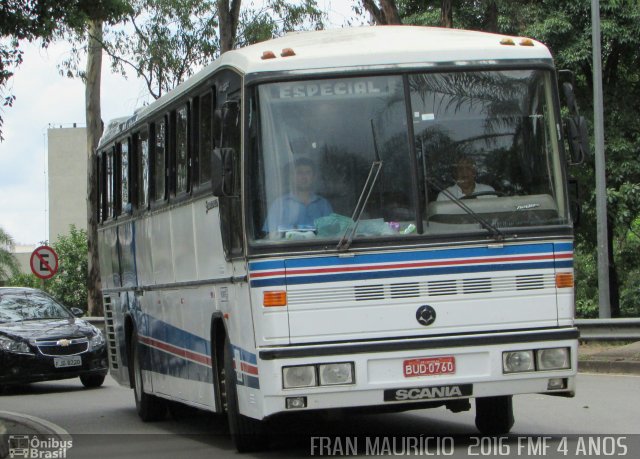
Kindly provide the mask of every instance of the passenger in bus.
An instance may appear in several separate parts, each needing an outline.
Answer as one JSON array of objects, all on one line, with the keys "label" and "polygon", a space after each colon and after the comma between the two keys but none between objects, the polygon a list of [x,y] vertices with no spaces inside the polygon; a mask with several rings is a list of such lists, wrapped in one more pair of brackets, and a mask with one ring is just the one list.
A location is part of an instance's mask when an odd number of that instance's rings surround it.
[{"label": "passenger in bus", "polygon": [[316,174],[313,162],[305,157],[294,160],[293,191],[275,200],[270,207],[262,230],[275,238],[281,232],[294,230],[303,231],[312,231],[315,227],[314,223],[316,219],[329,215],[333,212],[331,204],[324,198],[315,193]]},{"label": "passenger in bus", "polygon": [[438,194],[437,201],[450,200],[449,193],[458,199],[496,197],[497,195],[493,187],[489,185],[478,183],[476,181],[477,170],[474,161],[468,157],[463,157],[455,164],[455,184],[447,188],[446,191],[442,191]]}]

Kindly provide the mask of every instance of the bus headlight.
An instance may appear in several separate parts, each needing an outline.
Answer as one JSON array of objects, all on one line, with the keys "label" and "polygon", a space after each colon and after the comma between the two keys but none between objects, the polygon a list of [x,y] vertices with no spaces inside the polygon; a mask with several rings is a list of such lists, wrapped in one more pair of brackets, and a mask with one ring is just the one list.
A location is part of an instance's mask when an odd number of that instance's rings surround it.
[{"label": "bus headlight", "polygon": [[540,349],[536,351],[537,368],[540,370],[547,370],[566,369],[570,368],[569,348],[552,348],[550,349]]},{"label": "bus headlight", "polygon": [[522,351],[511,351],[503,353],[503,372],[508,373],[532,371],[535,369],[534,362],[533,351],[529,350]]},{"label": "bus headlight", "polygon": [[308,387],[317,386],[315,366],[312,365],[308,366],[299,366],[283,367],[283,388],[289,388]]},{"label": "bus headlight", "polygon": [[319,371],[320,385],[328,385],[353,384],[353,363],[347,362],[343,363],[323,364],[319,365]]}]

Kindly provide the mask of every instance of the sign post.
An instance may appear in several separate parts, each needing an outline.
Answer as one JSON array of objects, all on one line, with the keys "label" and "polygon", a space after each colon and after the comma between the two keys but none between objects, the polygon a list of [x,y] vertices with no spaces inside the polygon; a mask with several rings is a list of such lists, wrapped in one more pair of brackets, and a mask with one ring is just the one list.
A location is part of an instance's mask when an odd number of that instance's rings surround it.
[{"label": "sign post", "polygon": [[52,278],[56,273],[58,269],[58,256],[54,250],[54,249],[48,246],[40,246],[32,252],[30,260],[30,266],[33,274],[44,281],[44,280]]}]

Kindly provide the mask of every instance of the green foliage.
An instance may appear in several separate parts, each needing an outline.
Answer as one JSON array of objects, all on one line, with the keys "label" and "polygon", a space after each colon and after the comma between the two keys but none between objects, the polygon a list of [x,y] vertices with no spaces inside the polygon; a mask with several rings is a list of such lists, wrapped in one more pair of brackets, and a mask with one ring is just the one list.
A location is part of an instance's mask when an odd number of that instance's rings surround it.
[{"label": "green foliage", "polygon": [[58,255],[59,261],[58,273],[50,280],[46,281],[47,291],[58,300],[69,307],[76,307],[87,311],[87,278],[88,256],[87,236],[86,231],[71,225],[68,234],[59,236],[57,240],[52,246]]},{"label": "green foliage", "polygon": [[[16,273],[9,279],[6,285],[8,286],[25,287],[33,288],[42,289],[42,281],[32,273]],[[46,282],[44,288],[46,291]]]},{"label": "green foliage", "polygon": [[[3,0],[0,4],[0,97],[4,99],[0,106],[0,115],[3,111],[2,107],[11,106],[15,99],[14,95],[6,91],[7,83],[13,75],[15,68],[21,64],[23,59],[23,52],[20,48],[20,40],[32,41],[41,39],[44,47],[54,38],[71,30],[76,31],[84,30],[86,24],[89,17],[97,17],[109,23],[117,22],[124,12],[129,9],[127,0]],[[0,141],[2,140],[1,131],[3,118],[0,116]]]},{"label": "green foliage", "polygon": [[283,0],[268,0],[262,9],[249,8],[242,11],[240,21],[237,42],[238,47],[249,45],[273,38],[295,30],[305,30],[312,29],[319,30],[324,27],[322,11],[318,8],[316,0],[305,0],[295,3]]},{"label": "green foliage", "polygon": [[13,238],[0,227],[0,280],[7,279],[18,271],[18,263],[12,252],[14,245]]},{"label": "green foliage", "polygon": [[[605,115],[605,145],[609,226],[613,259],[611,272],[619,281],[609,286],[613,293],[612,313],[624,316],[640,317],[640,262],[638,242],[640,211],[640,119],[637,106],[640,95],[640,3],[636,0],[600,0],[603,86]],[[575,77],[575,93],[583,115],[590,121],[593,113],[592,86],[591,0],[564,1],[560,0],[452,0],[454,27],[487,31],[489,11],[498,11],[497,24],[499,33],[530,37],[545,43],[552,52],[557,68],[573,70]],[[579,317],[598,317],[598,276],[596,260],[595,161],[590,156],[582,167],[569,168],[569,174],[577,179],[581,189],[582,217],[576,235],[576,300]],[[441,0],[397,0],[404,24],[439,25]],[[615,302],[619,297],[619,312],[615,310]]]}]

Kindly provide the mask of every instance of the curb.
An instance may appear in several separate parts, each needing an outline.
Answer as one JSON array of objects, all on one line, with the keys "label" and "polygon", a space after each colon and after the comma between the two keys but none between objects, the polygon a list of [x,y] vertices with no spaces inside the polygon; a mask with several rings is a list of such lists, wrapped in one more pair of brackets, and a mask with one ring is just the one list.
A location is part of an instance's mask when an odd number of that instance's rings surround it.
[{"label": "curb", "polygon": [[622,360],[611,360],[599,359],[582,360],[578,360],[578,371],[581,372],[599,373],[614,374],[623,374],[640,375],[640,361]]},{"label": "curb", "polygon": [[[64,429],[57,425],[43,419],[24,414],[5,411],[0,411],[0,421],[8,421],[22,427],[29,433],[33,433],[45,435],[53,435],[66,438],[71,438],[71,435]],[[10,434],[14,432],[5,432],[5,434]],[[19,434],[23,432],[15,432]]]}]

